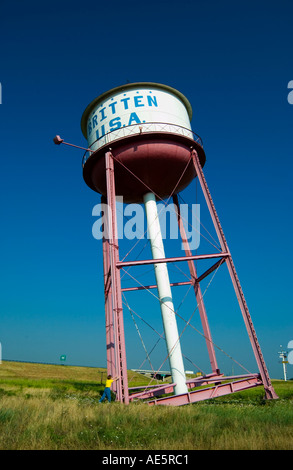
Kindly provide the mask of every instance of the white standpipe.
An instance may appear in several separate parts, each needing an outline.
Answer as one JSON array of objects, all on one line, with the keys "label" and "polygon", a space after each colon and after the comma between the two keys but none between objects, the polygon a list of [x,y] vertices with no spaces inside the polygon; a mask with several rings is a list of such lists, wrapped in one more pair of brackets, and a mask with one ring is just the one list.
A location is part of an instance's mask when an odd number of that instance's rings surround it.
[{"label": "white standpipe", "polygon": [[[163,322],[172,378],[173,382],[176,383],[175,390],[176,395],[187,393],[187,389],[186,380],[178,332],[168,272],[166,263],[159,263],[154,265]],[[151,192],[144,195],[144,201],[146,213],[148,231],[150,240],[153,259],[160,259],[165,258],[165,254],[158,215],[155,195]]]}]

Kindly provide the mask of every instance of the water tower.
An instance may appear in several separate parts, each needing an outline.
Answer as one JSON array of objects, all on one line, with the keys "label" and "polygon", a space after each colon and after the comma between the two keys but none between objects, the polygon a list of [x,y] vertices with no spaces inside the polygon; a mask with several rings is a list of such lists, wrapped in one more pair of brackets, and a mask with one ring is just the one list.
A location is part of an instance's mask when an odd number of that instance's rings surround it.
[{"label": "water tower", "polygon": [[[277,398],[271,382],[235,268],[203,171],[206,158],[201,139],[191,130],[192,108],[185,96],[175,89],[161,84],[144,82],[126,84],[107,91],[92,101],[84,111],[81,121],[82,132],[88,143],[88,149],[83,158],[83,176],[87,185],[102,196],[106,212],[107,235],[103,239],[104,287],[105,299],[107,358],[107,372],[120,377],[117,387],[117,399],[125,404],[134,399],[148,399],[148,404],[182,405],[235,392],[260,385],[264,386],[266,399]],[[154,265],[156,285],[152,287],[157,289],[163,323],[172,380],[171,384],[158,386],[140,391],[129,390],[128,385],[120,269],[129,266],[148,265]],[[219,370],[201,289],[200,282],[225,263],[230,274],[258,367],[260,372],[226,378]],[[186,380],[171,290],[176,285],[169,282],[168,263],[187,262],[190,274],[189,284],[193,286],[211,367],[211,373],[191,380]],[[221,251],[213,254],[193,255],[188,244],[177,195],[197,177],[221,246]],[[120,261],[119,256],[119,242],[117,232],[116,196],[123,196],[123,203],[143,203],[145,208],[152,258],[138,261]],[[157,211],[157,201],[172,197],[181,237],[184,242],[185,252],[181,257],[166,258]],[[195,260],[209,260],[213,265],[198,277]],[[60,143],[63,139],[57,138],[54,143]],[[196,388],[205,384],[207,388]],[[169,396],[155,398],[165,394]]]}]

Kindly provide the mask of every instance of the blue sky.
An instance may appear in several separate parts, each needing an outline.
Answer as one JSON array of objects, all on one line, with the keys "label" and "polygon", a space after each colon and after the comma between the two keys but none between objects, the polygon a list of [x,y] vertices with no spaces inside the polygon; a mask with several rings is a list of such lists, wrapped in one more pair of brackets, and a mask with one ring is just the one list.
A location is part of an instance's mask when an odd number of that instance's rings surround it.
[{"label": "blue sky", "polygon": [[[56,363],[66,353],[68,365],[106,366],[102,272],[102,246],[92,235],[92,209],[100,200],[99,195],[90,190],[83,181],[81,163],[83,152],[66,146],[56,147],[51,140],[57,134],[75,145],[87,146],[80,129],[81,115],[88,104],[97,96],[107,90],[128,82],[148,81],[167,84],[181,91],[189,100],[193,109],[192,129],[203,138],[207,160],[204,170],[237,270],[270,374],[274,378],[282,378],[282,368],[278,361],[278,350],[293,339],[291,282],[292,185],[292,166],[293,106],[287,101],[289,81],[293,79],[292,46],[292,2],[252,1],[241,2],[153,1],[142,4],[132,1],[119,2],[31,1],[8,1],[1,7],[0,28],[0,81],[2,85],[2,102],[0,106],[1,204],[1,253],[0,338],[4,359]],[[246,331],[224,265],[215,276],[205,295],[207,310],[221,368],[225,373],[242,372],[228,354],[252,372],[256,369]],[[182,337],[182,352],[203,370],[210,372],[206,351],[200,333],[186,331]],[[124,309],[128,368],[138,368],[144,360],[144,351],[129,312]],[[144,319],[162,333],[160,314],[153,300],[129,293],[128,302],[140,315],[145,305]],[[137,323],[148,349],[158,340],[154,332],[136,317]],[[194,309],[194,298],[189,293],[180,312],[186,320]],[[166,352],[162,340],[152,355],[156,368],[164,360]],[[192,203],[198,190],[195,182],[183,193],[184,200]],[[209,227],[208,215],[198,194],[203,225]],[[178,289],[174,303],[178,306],[186,291]],[[166,243],[166,253],[171,256],[174,252],[172,244]],[[141,280],[154,274],[141,271]],[[175,271],[170,270],[172,280],[179,280]],[[288,376],[293,378],[293,367],[288,365]],[[200,330],[198,318],[194,317],[193,325]],[[188,360],[185,368],[195,369]]]}]

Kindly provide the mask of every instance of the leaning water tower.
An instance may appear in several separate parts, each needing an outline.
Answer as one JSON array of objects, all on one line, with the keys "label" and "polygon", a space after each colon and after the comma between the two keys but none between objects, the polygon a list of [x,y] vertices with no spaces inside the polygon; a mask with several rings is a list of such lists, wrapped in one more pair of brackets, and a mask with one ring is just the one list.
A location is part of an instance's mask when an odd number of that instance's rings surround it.
[{"label": "leaning water tower", "polygon": [[[201,139],[191,130],[192,108],[185,96],[175,89],[161,84],[144,82],[126,84],[107,91],[93,100],[84,111],[81,121],[82,132],[88,143],[88,148],[83,159],[83,176],[87,185],[102,196],[102,201],[105,205],[106,234],[103,238],[104,285],[105,299],[107,358],[107,372],[120,377],[116,387],[117,399],[124,403],[137,399],[147,400],[149,404],[182,405],[235,392],[260,385],[264,387],[266,399],[276,398],[242,290],[233,262],[203,171],[206,158]],[[146,264],[154,266],[157,289],[170,367],[172,382],[138,391],[128,389],[127,368],[120,269],[129,266],[140,266]],[[201,289],[200,282],[223,264],[226,264],[232,281],[258,367],[260,372],[227,378],[219,370]],[[193,287],[211,367],[211,374],[186,380],[181,348],[172,296],[175,283],[169,283],[168,264],[174,262],[187,262],[190,274],[189,284]],[[193,254],[188,244],[177,195],[197,177],[222,249],[219,253],[198,255]],[[122,196],[124,203],[144,203],[152,259],[127,261],[119,259],[119,243],[117,231],[116,196]],[[184,242],[185,252],[181,257],[166,258],[157,209],[157,201],[173,197],[181,237]],[[198,277],[195,262],[207,259],[213,264]]]}]

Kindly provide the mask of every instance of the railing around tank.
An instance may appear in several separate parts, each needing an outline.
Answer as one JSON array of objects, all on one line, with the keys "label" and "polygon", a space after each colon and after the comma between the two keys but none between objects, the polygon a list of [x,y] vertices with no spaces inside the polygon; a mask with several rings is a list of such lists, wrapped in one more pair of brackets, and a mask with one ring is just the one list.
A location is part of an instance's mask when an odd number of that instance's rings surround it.
[{"label": "railing around tank", "polygon": [[93,151],[86,151],[82,159],[82,164],[83,168],[88,159],[92,154],[92,153],[110,143],[112,143],[129,136],[141,134],[160,133],[164,133],[169,132],[169,133],[181,135],[192,139],[202,147],[203,147],[202,138],[190,129],[177,125],[169,123],[153,122],[148,123],[144,123],[134,124],[128,126],[122,127],[113,131],[110,131],[104,135],[94,141],[89,147]]}]

